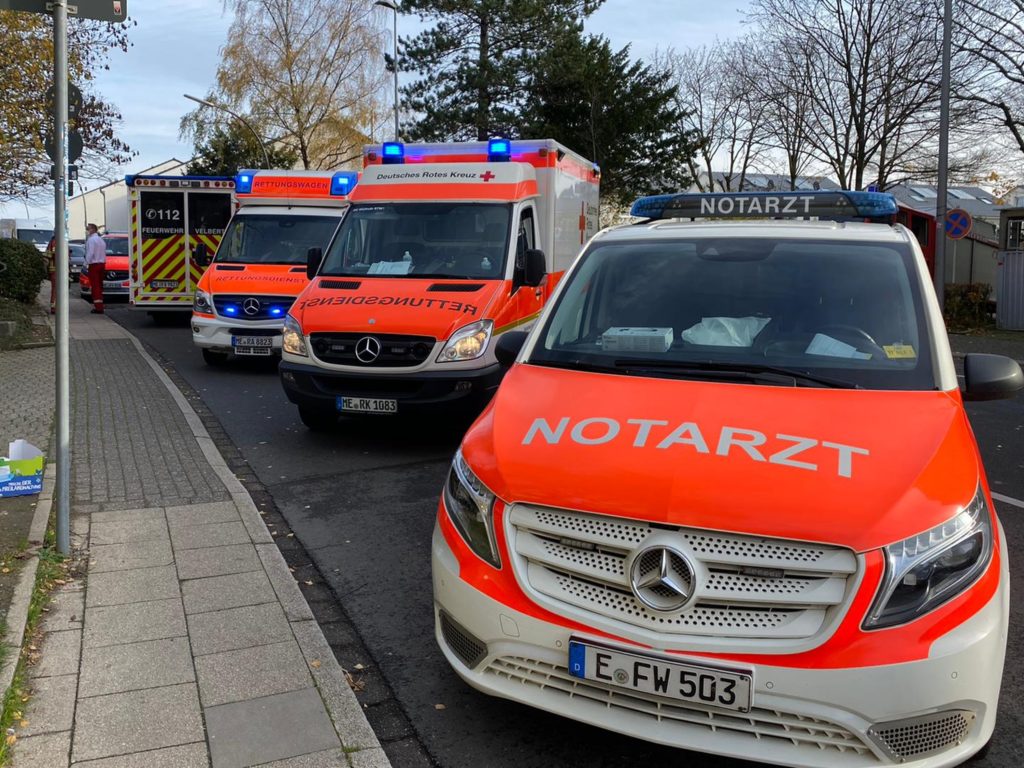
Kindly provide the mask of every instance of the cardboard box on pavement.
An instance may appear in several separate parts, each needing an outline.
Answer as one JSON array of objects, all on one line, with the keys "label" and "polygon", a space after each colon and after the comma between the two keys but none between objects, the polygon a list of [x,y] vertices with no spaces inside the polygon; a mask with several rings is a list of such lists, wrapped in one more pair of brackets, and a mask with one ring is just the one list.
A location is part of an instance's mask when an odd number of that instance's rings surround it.
[{"label": "cardboard box on pavement", "polygon": [[0,497],[7,497],[36,494],[42,492],[42,480],[44,464],[44,456],[40,450],[23,439],[18,439],[9,444],[8,456],[0,459]]}]

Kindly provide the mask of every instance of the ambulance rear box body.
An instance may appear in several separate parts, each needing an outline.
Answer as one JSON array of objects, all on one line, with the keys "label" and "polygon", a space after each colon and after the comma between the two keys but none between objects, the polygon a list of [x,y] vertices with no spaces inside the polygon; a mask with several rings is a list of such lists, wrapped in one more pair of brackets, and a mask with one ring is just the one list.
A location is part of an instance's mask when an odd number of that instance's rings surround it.
[{"label": "ambulance rear box body", "polygon": [[162,311],[190,311],[194,293],[204,268],[196,253],[216,251],[233,212],[235,180],[229,177],[130,175],[125,180],[128,190],[130,220],[129,245],[129,289],[132,308],[146,310],[155,317]]},{"label": "ambulance rear box body", "polygon": [[307,426],[315,429],[332,424],[339,414],[399,414],[467,401],[485,403],[503,375],[493,353],[497,337],[509,330],[530,327],[565,270],[598,227],[599,168],[553,140],[492,142],[367,146],[363,174],[351,198],[351,207],[311,281],[292,307],[285,324],[281,374],[283,387]]},{"label": "ambulance rear box body", "polygon": [[198,284],[194,298],[192,326],[193,340],[209,365],[226,363],[230,356],[272,356],[280,352],[282,323],[295,298],[308,283],[306,263],[309,248],[326,248],[348,206],[348,195],[358,178],[355,172],[262,170],[240,172],[235,179],[238,207],[214,256]]}]

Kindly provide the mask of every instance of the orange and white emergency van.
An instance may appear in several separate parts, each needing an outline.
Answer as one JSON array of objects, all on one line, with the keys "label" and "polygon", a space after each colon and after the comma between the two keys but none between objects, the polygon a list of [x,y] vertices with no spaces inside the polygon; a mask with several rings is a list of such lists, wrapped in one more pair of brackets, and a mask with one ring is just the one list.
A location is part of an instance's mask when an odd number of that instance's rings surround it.
[{"label": "orange and white emergency van", "polygon": [[229,177],[141,175],[128,175],[125,179],[128,190],[130,224],[129,241],[129,297],[132,308],[145,310],[158,320],[165,311],[191,310],[194,292],[205,267],[198,255],[216,250],[234,210],[234,179]]},{"label": "orange and white emergency van", "polygon": [[198,284],[193,300],[192,332],[194,344],[201,349],[205,361],[211,365],[223,364],[232,356],[271,356],[280,353],[282,323],[293,301],[309,281],[305,270],[309,248],[326,248],[348,206],[348,196],[357,183],[358,173],[347,171],[243,170],[234,179],[238,207],[211,262],[207,253],[205,263],[209,265]]},{"label": "orange and white emergency van", "polygon": [[327,428],[342,414],[397,414],[449,404],[486,401],[503,373],[494,356],[494,342],[502,333],[532,324],[563,273],[586,240],[597,231],[599,180],[598,166],[551,140],[517,141],[498,139],[487,142],[420,144],[389,143],[366,147],[361,181],[351,196],[351,207],[325,255],[311,253],[310,272],[316,277],[297,299],[286,320],[280,374],[285,391],[310,429]]},{"label": "orange and white emergency van", "polygon": [[631,736],[673,746],[779,765],[824,768],[901,765],[919,768],[957,765],[984,747],[993,733],[1007,638],[1009,576],[1006,546],[963,400],[1012,397],[1024,384],[1018,363],[995,355],[966,355],[962,390],[921,249],[909,229],[894,224],[895,199],[878,193],[798,192],[658,196],[639,200],[632,212],[647,221],[601,232],[587,244],[530,334],[506,334],[497,345],[498,359],[511,367],[491,402],[463,439],[443,491],[431,548],[437,643],[456,673],[477,689]]}]

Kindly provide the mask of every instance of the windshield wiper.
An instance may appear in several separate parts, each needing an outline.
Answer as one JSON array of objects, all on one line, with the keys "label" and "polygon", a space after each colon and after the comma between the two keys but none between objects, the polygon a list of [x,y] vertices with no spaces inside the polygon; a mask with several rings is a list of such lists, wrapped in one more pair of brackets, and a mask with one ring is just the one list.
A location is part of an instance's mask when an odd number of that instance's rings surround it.
[{"label": "windshield wiper", "polygon": [[814,385],[831,388],[862,389],[859,384],[844,379],[822,376],[788,368],[755,363],[744,363],[697,361],[674,361],[654,359],[628,358],[615,360],[615,366],[620,369],[651,370],[670,372],[682,376],[736,378],[754,381],[769,379],[785,379],[791,381],[793,386],[804,385]]},{"label": "windshield wiper", "polygon": [[580,360],[561,361],[541,359],[531,359],[527,362],[538,366],[590,372],[619,373],[615,367],[586,362]]}]

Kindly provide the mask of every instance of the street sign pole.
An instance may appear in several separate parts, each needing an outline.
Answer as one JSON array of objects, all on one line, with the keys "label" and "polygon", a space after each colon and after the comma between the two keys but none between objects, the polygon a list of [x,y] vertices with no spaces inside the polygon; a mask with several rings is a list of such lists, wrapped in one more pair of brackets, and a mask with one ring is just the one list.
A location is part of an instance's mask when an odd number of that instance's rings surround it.
[{"label": "street sign pole", "polygon": [[949,117],[950,111],[950,89],[952,10],[952,0],[944,0],[942,68],[940,90],[940,112],[937,203],[935,227],[934,286],[940,309],[944,308],[945,278],[946,213],[948,205],[947,194]]},{"label": "street sign pole", "polygon": [[69,357],[69,312],[67,223],[66,216],[66,193],[68,96],[67,0],[56,0],[53,4],[54,30],[54,81],[56,94],[53,125],[55,143],[54,206],[56,278],[57,290],[56,315],[56,455],[57,473],[55,495],[57,505],[56,526],[58,552],[70,555],[70,408]]}]

